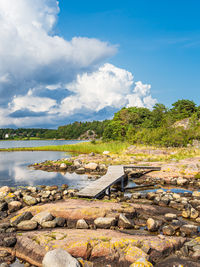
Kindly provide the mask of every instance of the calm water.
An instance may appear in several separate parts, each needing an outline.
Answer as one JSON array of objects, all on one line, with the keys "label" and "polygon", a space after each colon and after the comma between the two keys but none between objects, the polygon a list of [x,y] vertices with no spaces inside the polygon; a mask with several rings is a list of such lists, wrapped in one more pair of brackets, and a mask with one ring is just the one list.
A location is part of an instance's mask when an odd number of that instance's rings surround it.
[{"label": "calm water", "polygon": [[39,146],[56,145],[74,144],[76,143],[82,142],[83,141],[71,140],[35,140],[19,141],[15,141],[9,140],[11,141],[0,141],[0,148],[4,148],[21,147],[35,147]]},{"label": "calm water", "polygon": [[[0,187],[5,185],[10,186],[25,186],[29,185],[33,186],[38,185],[57,185],[68,184],[72,188],[81,188],[85,186],[90,182],[86,175],[78,175],[74,173],[72,174],[67,173],[47,172],[28,168],[28,165],[38,162],[41,162],[47,160],[54,160],[62,158],[69,158],[71,154],[67,154],[64,152],[38,151],[28,152],[23,151],[19,152],[0,152]],[[78,141],[51,141],[7,141],[3,143],[10,147],[15,147],[26,144],[27,147],[40,144],[46,145],[59,144],[64,144],[74,143]]]}]

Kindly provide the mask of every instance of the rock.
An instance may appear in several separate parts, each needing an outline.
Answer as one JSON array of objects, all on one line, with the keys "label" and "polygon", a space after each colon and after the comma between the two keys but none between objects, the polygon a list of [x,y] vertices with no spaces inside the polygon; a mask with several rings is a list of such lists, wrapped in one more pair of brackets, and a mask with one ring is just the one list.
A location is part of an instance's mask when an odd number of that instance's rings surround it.
[{"label": "rock", "polygon": [[153,265],[148,261],[144,258],[141,258],[139,259],[129,266],[130,267],[136,267],[140,266],[145,267],[153,267]]},{"label": "rock", "polygon": [[164,226],[162,229],[164,235],[166,235],[170,236],[174,235],[175,231],[173,227],[169,225],[168,226]]},{"label": "rock", "polygon": [[194,234],[198,232],[198,227],[194,225],[188,225],[190,224],[181,226],[180,230],[182,231],[180,232],[186,233],[184,234],[189,235]]},{"label": "rock", "polygon": [[31,212],[25,212],[21,214],[14,217],[10,219],[10,222],[11,226],[17,226],[20,222],[28,220],[30,220],[33,216]]},{"label": "rock", "polygon": [[184,204],[175,202],[176,201],[170,201],[169,207],[171,207],[178,210],[183,210],[184,208]]},{"label": "rock", "polygon": [[[3,196],[3,194],[7,195],[10,191],[11,193],[11,188],[7,186],[2,186],[4,187],[0,187],[0,193],[2,193]],[[1,194],[0,194],[0,195],[1,195]]]},{"label": "rock", "polygon": [[153,232],[158,230],[159,224],[158,226],[158,222],[151,218],[150,217],[147,221],[147,225],[148,231],[149,231]]},{"label": "rock", "polygon": [[16,237],[11,236],[9,237],[5,237],[3,241],[3,245],[6,247],[11,247],[15,246],[15,245],[17,241]]},{"label": "rock", "polygon": [[133,228],[133,226],[132,222],[128,219],[127,219],[125,215],[121,214],[119,216],[118,225],[120,228],[127,229]]},{"label": "rock", "polygon": [[89,163],[85,165],[85,169],[92,171],[95,171],[97,169],[98,165],[99,164],[95,163],[91,162],[92,163]]},{"label": "rock", "polygon": [[105,229],[110,228],[110,227],[115,225],[116,221],[115,217],[98,217],[98,218],[94,220],[94,224],[95,224],[97,228],[103,228]]},{"label": "rock", "polygon": [[62,227],[65,225],[66,221],[64,218],[60,217],[56,217],[55,219],[56,223],[57,226]]},{"label": "rock", "polygon": [[57,185],[54,185],[50,186],[46,186],[45,190],[47,191],[51,191],[58,190],[58,186]]},{"label": "rock", "polygon": [[78,261],[74,258],[66,251],[62,249],[56,249],[51,251],[50,251],[46,253],[45,257],[43,259],[42,263],[42,267],[79,267],[81,266]]},{"label": "rock", "polygon": [[191,212],[189,208],[182,211],[182,217],[187,218],[189,218],[191,214]]},{"label": "rock", "polygon": [[177,219],[177,215],[172,213],[168,213],[164,215],[164,216],[167,221],[171,221],[175,219]]},{"label": "rock", "polygon": [[176,230],[180,228],[183,224],[181,221],[177,220],[172,220],[171,225],[170,223],[171,227],[173,227],[174,230]]},{"label": "rock", "polygon": [[55,228],[56,226],[56,220],[54,220],[50,221],[42,222],[41,225],[43,228]]},{"label": "rock", "polygon": [[0,223],[0,229],[7,229],[11,226],[10,225],[9,223]]},{"label": "rock", "polygon": [[197,219],[196,217],[196,222],[199,223],[200,223],[200,217],[198,217]]},{"label": "rock", "polygon": [[162,197],[161,198],[158,204],[161,206],[167,206],[169,204],[170,200],[168,196],[167,195]]},{"label": "rock", "polygon": [[181,185],[180,186],[187,184],[188,180],[180,177],[177,179],[177,185]]},{"label": "rock", "polygon": [[0,211],[6,211],[8,209],[8,205],[7,202],[0,202]]},{"label": "rock", "polygon": [[82,161],[78,159],[75,159],[73,164],[75,164],[73,165],[77,168],[80,168],[82,165]]},{"label": "rock", "polygon": [[109,151],[105,151],[101,154],[106,155],[107,155],[111,152]]},{"label": "rock", "polygon": [[191,208],[191,213],[190,218],[195,219],[199,216],[199,212],[197,211],[193,208]]},{"label": "rock", "polygon": [[80,219],[77,221],[76,228],[79,229],[88,229],[88,225],[86,221],[84,219]]},{"label": "rock", "polygon": [[160,189],[156,190],[157,195],[158,194],[162,194],[166,192],[165,191],[161,189]]},{"label": "rock", "polygon": [[64,163],[61,163],[60,166],[61,169],[66,169],[67,167],[68,166]]},{"label": "rock", "polygon": [[192,194],[193,197],[197,197],[200,198],[200,191],[194,191]]},{"label": "rock", "polygon": [[141,198],[141,193],[140,192],[136,192],[131,195],[131,199],[137,199]]},{"label": "rock", "polygon": [[76,172],[78,174],[84,174],[85,172],[85,168],[83,167],[81,167],[77,169]]},{"label": "rock", "polygon": [[197,260],[195,261],[200,260],[200,250],[198,250],[194,252],[191,257],[193,258],[191,259]]},{"label": "rock", "polygon": [[17,227],[19,230],[33,230],[37,228],[37,222],[30,220],[25,220],[27,221],[23,221],[18,224]]},{"label": "rock", "polygon": [[8,251],[4,250],[0,250],[0,259],[3,258],[4,258],[10,255],[10,253]]},{"label": "rock", "polygon": [[48,198],[51,194],[51,192],[49,191],[45,191],[43,192],[41,197],[44,198]]},{"label": "rock", "polygon": [[89,153],[89,156],[95,156],[95,154],[96,153],[93,152]]},{"label": "rock", "polygon": [[147,199],[152,200],[156,197],[156,193],[154,192],[148,192],[147,195]]},{"label": "rock", "polygon": [[28,195],[25,195],[23,198],[24,203],[30,206],[35,205],[37,202],[36,198],[33,197]]},{"label": "rock", "polygon": [[179,194],[175,193],[173,193],[173,197],[176,201],[176,199],[180,199],[181,197]]},{"label": "rock", "polygon": [[6,263],[2,263],[1,265],[0,263],[0,267],[10,267],[10,265]]},{"label": "rock", "polygon": [[42,212],[41,212],[35,215],[32,219],[32,221],[34,221],[41,225],[43,225],[41,224],[48,221],[52,221],[54,218],[51,214],[50,212],[46,211]]},{"label": "rock", "polygon": [[[131,246],[130,244],[126,250],[125,258],[126,260],[127,261],[131,263],[132,263],[140,259],[140,258],[144,258],[144,259],[148,258],[148,255],[141,249],[135,246]],[[140,266],[139,264],[138,266]]]},{"label": "rock", "polygon": [[195,208],[199,206],[200,206],[200,199],[192,199],[194,200],[190,200],[189,203]]},{"label": "rock", "polygon": [[37,188],[32,186],[28,186],[27,189],[32,193],[36,193],[37,192]]},{"label": "rock", "polygon": [[105,171],[106,169],[106,165],[104,164],[100,164],[99,167],[100,171]]},{"label": "rock", "polygon": [[12,201],[8,204],[8,208],[10,212],[13,212],[19,210],[22,206],[21,202],[17,201]]}]

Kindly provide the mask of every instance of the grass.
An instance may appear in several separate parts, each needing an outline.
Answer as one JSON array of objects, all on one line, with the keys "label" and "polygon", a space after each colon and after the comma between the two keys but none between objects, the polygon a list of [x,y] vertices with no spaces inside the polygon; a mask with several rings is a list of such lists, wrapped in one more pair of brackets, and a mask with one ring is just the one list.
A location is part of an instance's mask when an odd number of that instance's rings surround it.
[{"label": "grass", "polygon": [[115,164],[124,164],[131,159],[132,156],[137,161],[142,161],[144,160],[149,162],[153,162],[157,161],[161,162],[166,161],[168,162],[173,161],[178,161],[183,159],[196,157],[200,155],[200,149],[192,147],[184,148],[164,148],[160,147],[159,149],[163,149],[170,153],[157,155],[153,153],[149,154],[148,150],[158,149],[158,147],[137,145],[135,149],[144,149],[144,151],[137,151],[130,153],[126,151],[130,144],[126,142],[115,141],[109,142],[95,141],[97,142],[85,142],[74,144],[68,145],[48,146],[34,147],[16,148],[0,149],[0,151],[10,151],[8,152],[17,151],[56,151],[71,152],[77,154],[88,154],[92,152],[97,154],[101,154],[105,151],[109,151],[112,155],[116,155],[118,157],[118,161],[116,160]]},{"label": "grass", "polygon": [[119,154],[128,148],[129,144],[126,142],[120,142],[114,141],[105,143],[101,141],[98,141],[94,143],[96,144],[90,142],[86,142],[75,144],[70,145],[50,146],[35,147],[25,148],[16,148],[0,149],[0,151],[58,151],[71,152],[87,154],[92,152],[101,154],[105,151],[109,151],[114,154]]}]

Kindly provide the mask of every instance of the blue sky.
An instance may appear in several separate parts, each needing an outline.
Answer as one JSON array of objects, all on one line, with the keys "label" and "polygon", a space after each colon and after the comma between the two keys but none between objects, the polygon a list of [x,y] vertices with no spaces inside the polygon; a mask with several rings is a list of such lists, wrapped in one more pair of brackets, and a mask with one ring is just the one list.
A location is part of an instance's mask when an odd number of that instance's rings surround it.
[{"label": "blue sky", "polygon": [[108,61],[118,66],[127,69],[133,73],[136,80],[141,80],[152,85],[152,94],[159,101],[169,106],[178,99],[185,98],[194,100],[199,106],[200,102],[200,96],[199,92],[200,86],[200,19],[199,15],[200,7],[200,2],[197,0],[150,0],[137,0],[114,1],[110,0],[106,1],[87,1],[69,1],[62,1],[60,5],[61,11],[58,24],[58,32],[68,39],[74,36],[82,36],[93,37],[119,45],[118,53]]},{"label": "blue sky", "polygon": [[199,16],[200,4],[199,0],[158,0],[122,1],[104,0],[100,1],[84,0],[71,1],[43,0],[0,0],[0,59],[1,63],[0,68],[0,127],[48,127],[52,128],[78,120],[84,120],[103,119],[112,117],[113,113],[124,106],[128,107],[133,106],[152,108],[156,102],[162,103],[169,107],[179,99],[192,99],[200,106],[199,90],[200,86],[200,21]]}]

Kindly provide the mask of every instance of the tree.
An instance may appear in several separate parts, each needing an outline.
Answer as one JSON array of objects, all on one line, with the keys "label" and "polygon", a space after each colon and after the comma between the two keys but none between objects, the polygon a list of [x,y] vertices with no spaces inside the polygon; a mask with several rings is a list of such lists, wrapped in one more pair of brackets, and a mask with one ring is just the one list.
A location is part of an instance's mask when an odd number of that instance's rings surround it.
[{"label": "tree", "polygon": [[196,112],[197,110],[196,104],[193,101],[189,100],[181,99],[183,100],[179,100],[171,105],[174,107],[170,109],[172,115],[174,120],[179,120],[192,116],[192,114]]}]

